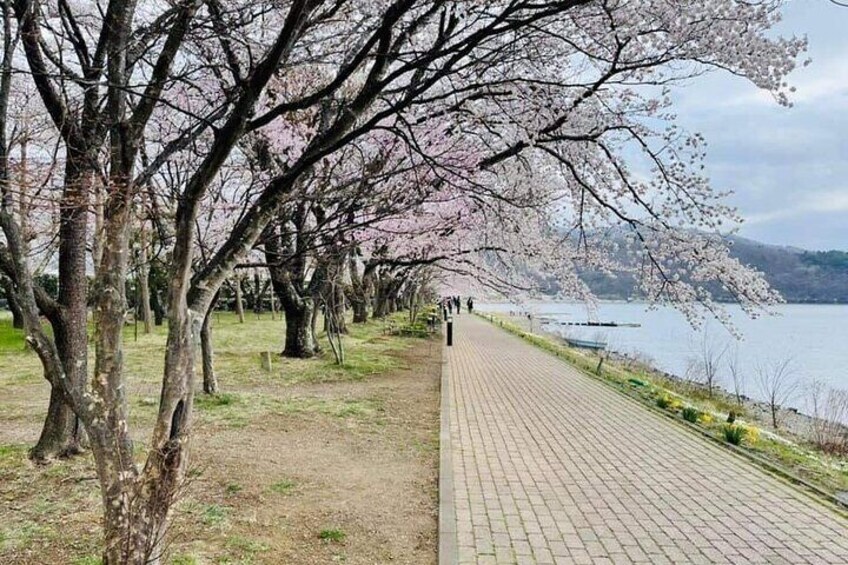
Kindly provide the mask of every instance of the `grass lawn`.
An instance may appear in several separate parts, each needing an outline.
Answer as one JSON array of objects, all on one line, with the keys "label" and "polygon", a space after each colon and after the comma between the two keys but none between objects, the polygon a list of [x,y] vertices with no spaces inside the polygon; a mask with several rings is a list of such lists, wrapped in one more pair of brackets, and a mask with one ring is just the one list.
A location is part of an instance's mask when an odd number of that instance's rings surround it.
[{"label": "grass lawn", "polygon": [[[440,341],[384,335],[385,322],[352,326],[345,340],[346,366],[336,366],[324,338],[325,354],[314,360],[292,360],[274,356],[271,373],[261,369],[260,353],[281,351],[285,323],[250,314],[243,325],[230,313],[214,314],[213,337],[220,394],[210,398],[198,392],[189,479],[175,511],[166,562],[181,565],[211,563],[436,563]],[[99,562],[100,496],[90,455],[37,467],[26,459],[27,449],[37,440],[49,393],[35,354],[25,349],[21,333],[12,329],[8,313],[0,313],[0,563],[66,563],[91,565]],[[158,327],[152,335],[137,335],[129,325],[125,337],[132,433],[139,459],[143,460],[158,401],[166,330]]]}]

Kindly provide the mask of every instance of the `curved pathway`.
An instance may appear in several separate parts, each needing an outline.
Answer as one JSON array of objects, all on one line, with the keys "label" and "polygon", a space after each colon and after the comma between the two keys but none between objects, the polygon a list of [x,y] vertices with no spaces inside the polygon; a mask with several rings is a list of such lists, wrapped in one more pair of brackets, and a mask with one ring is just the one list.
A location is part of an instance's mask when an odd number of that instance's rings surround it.
[{"label": "curved pathway", "polygon": [[828,507],[746,461],[648,411],[549,354],[534,347],[479,318],[467,314],[455,317],[455,346],[445,348],[445,369],[443,378],[442,497],[440,564],[668,563],[783,563],[848,564],[848,521]]}]

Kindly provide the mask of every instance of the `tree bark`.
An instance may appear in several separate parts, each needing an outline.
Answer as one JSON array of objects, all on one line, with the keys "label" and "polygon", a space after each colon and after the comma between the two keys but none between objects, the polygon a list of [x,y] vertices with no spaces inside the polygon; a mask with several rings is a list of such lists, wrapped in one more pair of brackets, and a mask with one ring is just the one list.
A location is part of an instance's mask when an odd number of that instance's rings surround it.
[{"label": "tree bark", "polygon": [[29,458],[36,462],[45,462],[55,458],[68,457],[82,453],[82,443],[83,431],[79,421],[65,398],[65,394],[60,386],[51,386],[50,397],[47,413],[38,442],[29,452]]},{"label": "tree bark", "polygon": [[[265,253],[269,266],[272,292],[276,294],[283,312],[286,324],[284,349],[282,355],[287,357],[306,358],[314,356],[319,350],[314,330],[314,321],[317,314],[316,298],[311,291],[312,287],[320,288],[322,279],[317,269],[310,281],[306,282],[307,261],[301,231],[305,216],[300,210],[294,217],[294,224],[299,227],[295,242],[288,241],[289,234],[278,233],[276,225],[270,225],[264,232]],[[281,264],[280,259],[284,256],[288,258],[285,265]]]},{"label": "tree bark", "polygon": [[333,316],[328,316],[330,322],[334,327],[329,328],[335,333],[340,334],[348,334],[346,322],[346,299],[343,287],[339,284],[335,284],[332,290],[332,303],[329,307],[334,310]]},{"label": "tree bark", "polygon": [[316,302],[316,297],[313,296],[312,303],[313,304],[311,316],[310,328],[314,351],[314,354],[318,354],[322,352],[319,339],[318,340],[317,325],[318,319],[321,314],[321,310],[314,306]]},{"label": "tree bark", "polygon": [[259,318],[263,311],[263,305],[262,303],[264,295],[265,287],[263,286],[260,278],[258,269],[254,269],[253,280],[253,313]]},{"label": "tree bark", "polygon": [[0,285],[2,285],[7,301],[9,310],[11,311],[13,319],[13,329],[24,329],[24,320],[23,313],[14,295],[12,281],[4,277],[0,276]]},{"label": "tree bark", "polygon": [[[30,456],[37,461],[56,456],[67,456],[79,452],[83,433],[79,419],[67,404],[66,385],[80,391],[84,390],[88,379],[88,283],[86,275],[87,203],[93,177],[88,157],[70,150],[66,161],[65,170],[65,185],[60,211],[58,272],[60,281],[58,299],[61,310],[49,316],[54,336],[55,350],[61,366],[45,363],[42,357],[46,377],[51,384],[51,393],[47,414],[38,443],[30,452]],[[40,319],[32,322],[40,324]]]},{"label": "tree bark", "polygon": [[[46,419],[39,440],[29,454],[34,460],[44,460],[56,456],[73,454],[79,450],[80,431],[78,423],[67,403],[70,394],[82,394],[87,378],[87,281],[85,277],[87,216],[93,157],[84,149],[85,143],[67,145],[64,183],[59,212],[59,237],[58,264],[60,285],[58,300],[54,301],[37,288],[27,262],[26,219],[16,222],[12,214],[12,202],[8,189],[8,156],[5,138],[6,130],[5,113],[11,75],[10,42],[4,44],[4,56],[0,102],[0,192],[0,224],[10,254],[3,270],[15,280],[9,288],[10,304],[16,307],[26,333],[26,341],[36,351],[43,366],[44,376],[52,386]],[[53,328],[53,339],[45,333],[40,316],[41,311],[47,314]],[[24,17],[21,28],[33,33],[33,21]],[[10,13],[4,12],[4,30],[8,33]],[[25,215],[27,208],[21,207],[19,211]],[[32,49],[32,43],[27,43],[27,48]]]},{"label": "tree bark", "polygon": [[166,314],[165,307],[162,303],[161,297],[158,291],[154,290],[151,294],[151,306],[153,311],[154,323],[157,327],[163,325]]},{"label": "tree bark", "polygon": [[349,270],[351,281],[349,298],[353,312],[353,323],[358,324],[367,323],[369,311],[368,308],[371,301],[372,273],[366,266],[362,275],[359,271],[359,266],[355,256],[352,253],[349,262]]},{"label": "tree bark", "polygon": [[234,278],[235,294],[235,308],[238,318],[240,324],[245,322],[244,310],[242,296],[242,291],[241,282],[240,278]]},{"label": "tree bark", "polygon": [[367,300],[363,299],[355,299],[351,298],[351,302],[353,313],[353,324],[360,324],[368,322],[368,313]]},{"label": "tree bark", "polygon": [[214,368],[214,357],[210,323],[212,312],[214,309],[214,300],[212,305],[207,311],[201,327],[200,337],[202,360],[203,384],[203,391],[207,394],[216,394],[218,391],[218,386],[217,379]]},{"label": "tree bark", "polygon": [[390,313],[389,304],[388,289],[386,283],[382,281],[379,281],[376,286],[376,290],[374,298],[374,303],[373,316],[376,318],[382,318],[386,316]]},{"label": "tree bark", "polygon": [[95,272],[99,271],[103,251],[102,244],[102,238],[104,218],[103,197],[103,186],[98,182],[94,182],[92,186],[94,197],[94,235],[92,245],[91,254],[93,267]]},{"label": "tree bark", "polygon": [[[94,376],[91,383],[91,395],[100,400],[89,424],[92,448],[97,466],[103,500],[105,537],[104,564],[123,563],[139,563],[141,558],[152,553],[151,549],[156,543],[151,537],[154,528],[149,519],[133,508],[135,504],[144,505],[146,497],[134,492],[134,479],[137,475],[128,425],[128,406],[123,371],[123,345],[122,334],[126,304],[125,284],[127,269],[129,218],[128,204],[117,199],[105,212],[106,220],[100,268],[96,275],[93,295],[95,303],[95,359]],[[111,189],[117,194],[123,188],[116,186]]]},{"label": "tree bark", "polygon": [[146,227],[142,225],[140,231],[140,247],[138,276],[139,280],[141,309],[141,315],[145,334],[150,334],[152,330],[153,316],[151,306],[151,301],[149,281],[149,272]]},{"label": "tree bark", "polygon": [[300,305],[289,303],[283,303],[286,327],[285,346],[282,356],[296,358],[309,358],[315,356],[316,350],[312,327],[312,321],[315,310],[314,304],[311,298],[302,300]]}]

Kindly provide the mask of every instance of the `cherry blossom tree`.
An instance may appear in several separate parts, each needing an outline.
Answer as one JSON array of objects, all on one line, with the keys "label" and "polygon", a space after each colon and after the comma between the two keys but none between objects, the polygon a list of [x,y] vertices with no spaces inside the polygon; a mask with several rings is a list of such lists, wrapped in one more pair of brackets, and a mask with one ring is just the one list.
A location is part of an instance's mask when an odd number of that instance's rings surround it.
[{"label": "cherry blossom tree", "polygon": [[[152,563],[160,559],[171,506],[184,478],[191,430],[197,336],[222,285],[260,244],[271,264],[286,254],[272,247],[286,236],[311,233],[337,265],[355,249],[402,285],[414,267],[429,264],[494,287],[532,290],[534,269],[560,278],[568,294],[586,294],[575,272],[581,265],[615,270],[602,235],[613,228],[626,231],[645,293],[654,300],[673,302],[694,319],[703,309],[722,315],[703,283],[717,280],[751,310],[776,298],[758,274],[731,260],[718,234],[738,219],[700,172],[704,141],[676,125],[667,90],[705,72],[720,69],[746,78],[788,105],[787,75],[804,46],[803,40],[774,38],[768,33],[779,18],[780,0],[696,2],[587,0],[311,0],[227,2],[217,0],[58,2],[3,0],[7,15],[13,7],[25,69],[50,117],[65,154],[60,204],[57,301],[41,299],[13,230],[3,230],[29,337],[44,363],[57,368],[54,384],[88,431],[104,505],[104,563]],[[134,209],[144,192],[177,161],[181,170],[158,196],[174,214],[154,220],[167,226],[168,334],[160,405],[144,465],[136,466],[129,429],[122,341]],[[198,261],[197,227],[214,203],[217,182],[258,154],[253,138],[270,139],[269,165],[223,192],[241,205]],[[88,218],[98,193],[102,196],[93,287],[86,286]],[[95,364],[90,379],[87,363],[87,301],[93,302]],[[38,310],[50,318],[54,338],[39,328]],[[365,149],[365,158],[347,169],[344,157]]]}]

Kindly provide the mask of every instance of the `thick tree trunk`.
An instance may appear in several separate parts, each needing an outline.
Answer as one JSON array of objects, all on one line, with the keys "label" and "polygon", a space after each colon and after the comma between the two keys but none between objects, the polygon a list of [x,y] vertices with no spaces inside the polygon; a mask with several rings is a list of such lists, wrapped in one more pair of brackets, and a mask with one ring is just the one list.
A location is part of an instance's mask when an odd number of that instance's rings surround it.
[{"label": "thick tree trunk", "polygon": [[284,304],[284,310],[286,326],[285,346],[282,356],[297,358],[309,358],[315,355],[316,350],[312,327],[313,312],[315,311],[314,304],[311,299],[303,299],[300,306],[292,304]]},{"label": "thick tree trunk", "polygon": [[[144,469],[140,473],[133,459],[133,446],[128,433],[127,417],[128,413],[124,382],[121,335],[123,322],[122,310],[125,297],[118,283],[125,278],[127,249],[125,209],[109,211],[101,270],[97,277],[95,378],[91,384],[92,396],[103,399],[102,408],[97,407],[88,425],[100,483],[104,509],[104,565],[147,565],[159,563],[167,530],[169,511],[180,493],[186,465],[186,443],[189,437],[197,336],[203,322],[194,313],[210,308],[209,304],[193,309],[188,309],[185,289],[188,285],[189,270],[185,269],[172,276],[168,315],[169,329],[165,355],[165,368],[158,415]],[[177,264],[190,264],[190,251],[175,245],[174,254]]]},{"label": "thick tree trunk", "polygon": [[388,303],[381,294],[378,292],[375,297],[375,303],[373,313],[373,318],[383,318],[387,316],[389,312],[388,309]]},{"label": "thick tree trunk", "polygon": [[205,315],[201,328],[200,337],[202,360],[203,384],[203,391],[207,394],[216,394],[219,390],[214,368],[214,357],[210,323],[212,311],[214,308],[214,302]]},{"label": "thick tree trunk", "polygon": [[30,459],[37,462],[45,462],[55,458],[68,457],[81,453],[83,431],[78,419],[65,399],[65,394],[60,385],[51,385],[50,398],[46,418],[38,442],[29,452]]},{"label": "thick tree trunk", "polygon": [[354,300],[352,299],[351,301],[353,313],[353,324],[360,324],[368,322],[368,302],[364,299],[358,299]]},{"label": "thick tree trunk", "polygon": [[193,323],[191,314],[186,311],[177,316],[172,309],[165,363],[165,375],[158,417],[146,463],[140,474],[134,464],[123,463],[132,460],[132,446],[118,430],[99,427],[99,452],[95,452],[104,503],[104,565],[158,565],[161,561],[170,509],[180,493],[187,462],[185,450],[190,428],[195,350],[192,334],[201,328],[189,329]]},{"label": "thick tree trunk", "polygon": [[375,290],[373,298],[373,318],[384,318],[388,313],[388,306],[386,292],[386,285],[381,281],[377,280],[375,283]]},{"label": "thick tree trunk", "polygon": [[[105,211],[106,222],[104,230],[100,268],[96,275],[94,290],[95,361],[94,374],[91,384],[91,396],[101,400],[95,408],[88,426],[103,498],[105,546],[103,562],[110,565],[114,563],[141,563],[140,559],[151,554],[157,542],[152,538],[156,525],[143,513],[147,495],[135,491],[135,479],[137,472],[128,424],[128,406],[123,371],[123,345],[122,334],[126,304],[125,285],[127,270],[129,218],[128,204],[119,200]],[[154,442],[151,453],[157,448]],[[114,193],[122,189],[114,187]]]},{"label": "thick tree trunk", "polygon": [[[51,398],[39,443],[31,450],[31,456],[35,459],[61,455],[70,455],[78,451],[83,433],[79,419],[71,414],[71,408],[62,405],[66,401],[65,388],[54,390],[60,387],[72,387],[79,391],[84,390],[88,379],[88,286],[86,274],[87,204],[93,177],[89,159],[85,156],[70,151],[65,166],[65,187],[60,210],[58,275],[59,279],[58,302],[62,307],[61,314],[53,313],[50,318],[54,336],[53,340],[58,363],[46,363],[43,354],[42,359],[46,377],[51,384]],[[37,317],[32,324],[41,324]]]},{"label": "thick tree trunk", "polygon": [[9,300],[8,302],[12,315],[12,324],[14,329],[24,329],[24,324],[23,317],[21,311],[17,306],[14,300]]},{"label": "thick tree trunk", "polygon": [[13,329],[24,329],[24,320],[23,313],[12,291],[12,283],[4,277],[0,278],[0,282],[4,288],[4,293],[7,300],[8,307],[12,314],[13,324]]}]

